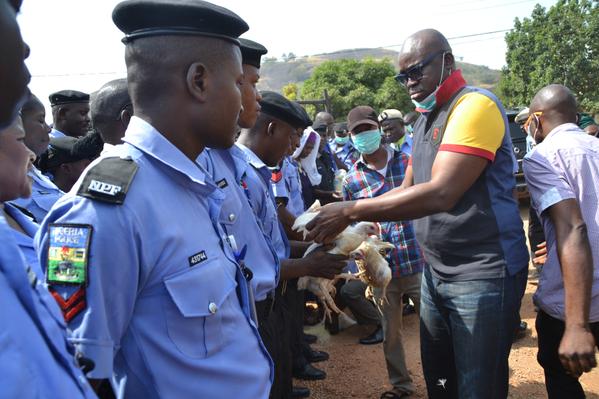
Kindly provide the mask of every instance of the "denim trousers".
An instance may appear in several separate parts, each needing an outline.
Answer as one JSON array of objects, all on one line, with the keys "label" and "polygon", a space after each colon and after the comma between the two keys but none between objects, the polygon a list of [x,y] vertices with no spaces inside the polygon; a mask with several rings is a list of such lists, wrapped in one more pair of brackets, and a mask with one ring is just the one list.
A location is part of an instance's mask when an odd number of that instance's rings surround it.
[{"label": "denim trousers", "polygon": [[422,277],[420,321],[421,353],[424,374],[429,398],[490,399],[507,397],[509,373],[508,359],[515,327],[519,319],[519,311],[522,297],[526,288],[527,267],[512,276],[506,274],[504,278],[483,279],[468,281],[444,281],[433,275],[427,265]]}]

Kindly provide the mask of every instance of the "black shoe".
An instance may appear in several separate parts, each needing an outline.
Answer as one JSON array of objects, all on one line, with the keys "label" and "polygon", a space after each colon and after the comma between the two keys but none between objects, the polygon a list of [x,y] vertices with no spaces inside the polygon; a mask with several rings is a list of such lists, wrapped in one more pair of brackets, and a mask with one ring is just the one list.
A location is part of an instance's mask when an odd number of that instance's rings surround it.
[{"label": "black shoe", "polygon": [[526,336],[527,328],[528,327],[527,322],[523,321],[521,321],[514,332],[513,341],[514,342],[523,338]]},{"label": "black shoe", "polygon": [[402,311],[403,316],[408,316],[408,315],[416,313],[414,305],[407,303],[409,304],[405,304]]},{"label": "black shoe", "polygon": [[325,361],[329,359],[329,355],[327,352],[315,350],[310,348],[310,350],[305,352],[304,354],[309,363],[313,363]]},{"label": "black shoe", "polygon": [[303,340],[308,344],[312,344],[317,342],[317,336],[312,334],[304,333],[303,334]]},{"label": "black shoe", "polygon": [[308,363],[300,370],[295,370],[293,373],[293,377],[298,379],[305,380],[322,380],[326,378],[326,373],[322,370],[316,368],[309,363]]},{"label": "black shoe", "polygon": [[340,329],[339,328],[339,316],[336,312],[331,312],[331,321],[330,321],[325,317],[325,327],[329,332],[331,335],[335,335],[339,333]]},{"label": "black shoe", "polygon": [[376,330],[374,331],[369,335],[359,340],[359,343],[365,345],[370,345],[377,344],[383,342],[384,336],[382,326],[377,326]]},{"label": "black shoe", "polygon": [[293,386],[292,389],[291,397],[294,398],[306,398],[310,396],[310,391],[308,388],[304,387],[299,387]]}]

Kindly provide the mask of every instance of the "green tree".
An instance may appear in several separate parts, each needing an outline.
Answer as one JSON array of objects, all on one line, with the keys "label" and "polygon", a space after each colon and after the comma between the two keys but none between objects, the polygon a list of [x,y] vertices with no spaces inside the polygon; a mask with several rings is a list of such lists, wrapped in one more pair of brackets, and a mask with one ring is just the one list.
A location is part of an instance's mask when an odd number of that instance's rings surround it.
[{"label": "green tree", "polygon": [[298,94],[299,89],[296,83],[290,83],[284,86],[283,85],[282,92],[283,96],[292,101],[293,101],[297,100]]},{"label": "green tree", "polygon": [[547,84],[558,83],[568,86],[577,97],[582,109],[592,112],[599,112],[599,41],[599,2],[595,0],[560,0],[548,10],[538,5],[534,9],[530,18],[516,19],[513,30],[506,34],[507,51],[506,56],[507,66],[503,68],[499,88],[500,95],[507,106],[528,105],[536,92]]},{"label": "green tree", "polygon": [[342,59],[324,62],[313,70],[311,77],[304,82],[301,91],[302,99],[317,99],[322,98],[323,92],[326,88],[331,99],[333,115],[338,119],[344,119],[352,108],[359,105],[371,105],[376,111],[381,111],[387,108],[395,108],[405,112],[413,110],[413,106],[405,89],[394,80],[395,70],[389,59],[378,60],[368,59],[362,60]]}]

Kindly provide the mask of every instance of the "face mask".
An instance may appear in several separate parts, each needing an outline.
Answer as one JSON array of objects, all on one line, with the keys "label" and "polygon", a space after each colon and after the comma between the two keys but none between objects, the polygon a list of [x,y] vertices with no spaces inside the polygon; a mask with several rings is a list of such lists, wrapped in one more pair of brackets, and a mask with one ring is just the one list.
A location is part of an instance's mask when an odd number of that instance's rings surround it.
[{"label": "face mask", "polygon": [[539,129],[539,120],[537,116],[535,115],[533,115],[535,119],[536,124],[535,122],[536,127],[534,132],[531,131],[531,125],[533,124],[528,124],[527,128],[527,133],[532,139],[535,144],[536,144],[540,143],[536,140],[536,136]]},{"label": "face mask", "polygon": [[413,129],[412,125],[406,125],[405,128],[406,132],[410,135],[414,134],[413,133]]},{"label": "face mask", "polygon": [[356,148],[360,153],[368,155],[374,153],[380,146],[381,141],[382,137],[381,133],[379,129],[374,130],[366,131],[360,133],[353,136],[353,141]]},{"label": "face mask", "polygon": [[349,139],[349,136],[341,137],[336,136],[335,138],[335,142],[340,145],[344,145],[348,143]]},{"label": "face mask", "polygon": [[427,112],[434,110],[436,106],[436,94],[441,86],[443,77],[444,69],[445,53],[443,53],[442,57],[442,67],[440,79],[438,84],[435,90],[421,102],[415,101],[416,100],[411,100],[416,107]]}]

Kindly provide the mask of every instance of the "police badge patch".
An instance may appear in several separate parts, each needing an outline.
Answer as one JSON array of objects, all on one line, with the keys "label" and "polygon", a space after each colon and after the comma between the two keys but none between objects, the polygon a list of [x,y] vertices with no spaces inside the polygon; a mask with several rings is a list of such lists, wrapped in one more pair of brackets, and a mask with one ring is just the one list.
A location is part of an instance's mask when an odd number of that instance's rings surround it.
[{"label": "police badge patch", "polygon": [[49,242],[47,266],[47,282],[50,284],[69,284],[87,286],[87,277],[89,249],[92,231],[92,226],[80,224],[49,224]]}]

